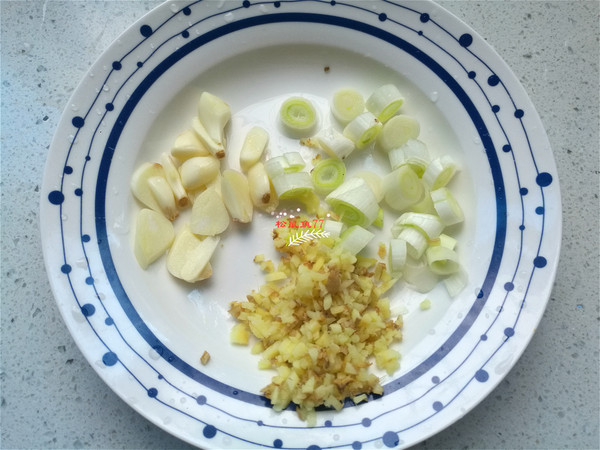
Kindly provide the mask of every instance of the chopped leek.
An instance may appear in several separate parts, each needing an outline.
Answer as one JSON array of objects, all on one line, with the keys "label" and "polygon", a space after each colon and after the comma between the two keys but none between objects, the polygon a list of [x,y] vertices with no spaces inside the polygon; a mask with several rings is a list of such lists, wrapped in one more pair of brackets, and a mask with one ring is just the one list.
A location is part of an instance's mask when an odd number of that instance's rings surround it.
[{"label": "chopped leek", "polygon": [[439,158],[437,158],[430,162],[423,174],[423,181],[429,186],[432,191],[440,188],[446,186],[455,174],[457,170],[457,166],[453,159],[450,156],[446,155]]},{"label": "chopped leek", "polygon": [[460,268],[457,272],[449,276],[444,279],[444,284],[451,298],[455,297],[466,287],[467,281],[467,276],[465,272]]},{"label": "chopped leek", "polygon": [[385,176],[382,181],[382,187],[385,201],[393,210],[402,211],[414,204],[421,201],[424,191],[421,181],[412,169],[408,166],[403,166]]},{"label": "chopped leek", "polygon": [[342,221],[350,226],[355,225],[359,225],[365,227],[371,225],[378,215],[379,207],[375,195],[367,183],[362,178],[350,178],[328,195],[325,200],[331,206],[333,211],[339,216]]},{"label": "chopped leek", "polygon": [[422,311],[429,310],[431,307],[431,301],[427,298],[420,302],[419,307]]},{"label": "chopped leek", "polygon": [[352,140],[357,148],[360,149],[364,148],[373,142],[374,142],[383,125],[371,112],[364,112],[351,121],[343,130],[343,135]]},{"label": "chopped leek", "polygon": [[359,171],[352,176],[364,179],[372,190],[376,197],[378,204],[383,199],[382,178],[377,174],[373,172],[367,171]]},{"label": "chopped leek", "polygon": [[439,245],[440,245],[447,248],[451,250],[454,250],[456,246],[457,242],[457,240],[453,238],[452,237],[442,233],[439,237]]},{"label": "chopped leek", "polygon": [[405,165],[409,165],[420,178],[422,176],[429,163],[429,155],[427,147],[422,141],[411,139],[402,146],[391,150],[388,154],[389,159],[392,170],[394,170]]},{"label": "chopped leek", "polygon": [[374,221],[372,225],[376,227],[381,228],[383,227],[384,217],[384,212],[382,208],[379,208],[379,211],[377,217]]},{"label": "chopped leek", "polygon": [[459,270],[458,256],[456,252],[448,248],[441,246],[430,246],[425,253],[426,259],[430,269],[434,273],[438,275],[449,275],[455,273]]},{"label": "chopped leek", "polygon": [[287,152],[282,155],[276,156],[269,159],[265,162],[265,169],[270,178],[272,179],[284,173],[298,172],[305,167],[305,162],[300,153],[298,152]]},{"label": "chopped leek", "polygon": [[439,277],[430,271],[428,266],[423,259],[416,259],[409,257],[403,269],[403,279],[412,286],[412,288],[421,293],[426,293],[431,291],[437,284],[439,280]]},{"label": "chopped leek", "polygon": [[424,185],[424,192],[422,200],[415,204],[411,206],[411,210],[415,212],[421,213],[432,214],[437,214],[434,207],[433,201],[432,201],[429,189]]},{"label": "chopped leek", "polygon": [[354,151],[355,146],[353,141],[336,130],[332,127],[321,130],[315,137],[316,141],[321,149],[331,157],[335,158],[344,159]]},{"label": "chopped leek", "polygon": [[341,123],[345,125],[355,118],[365,110],[365,102],[363,96],[357,90],[349,88],[343,88],[345,89],[340,89],[335,92],[331,104],[331,110],[334,117]]},{"label": "chopped leek", "polygon": [[303,158],[299,152],[294,151],[292,152],[287,152],[283,154],[287,162],[287,167],[283,170],[286,172],[297,172],[303,169],[306,164]]},{"label": "chopped leek", "polygon": [[426,238],[422,233],[415,229],[410,227],[402,227],[397,230],[397,235],[393,229],[392,237],[406,241],[407,251],[408,256],[417,259],[421,257],[425,252],[428,246],[428,242]]},{"label": "chopped leek", "polygon": [[339,243],[337,245],[343,248],[354,255],[358,254],[373,238],[374,234],[359,225],[353,225],[346,230],[341,234]]},{"label": "chopped leek", "polygon": [[338,238],[341,234],[344,226],[343,222],[332,220],[325,220],[323,226],[323,231],[329,234],[329,237],[334,238]]},{"label": "chopped leek", "polygon": [[392,227],[392,231],[396,227],[408,226],[416,229],[422,233],[428,240],[437,239],[440,235],[445,225],[441,222],[440,218],[435,215],[410,212],[406,212],[399,217],[394,223]]},{"label": "chopped leek", "polygon": [[396,86],[391,84],[387,84],[380,87],[373,92],[366,102],[366,106],[367,110],[374,114],[381,122],[385,122],[393,116],[404,103],[404,99]]},{"label": "chopped leek", "polygon": [[412,140],[417,139],[420,133],[420,123],[415,119],[406,115],[397,115],[388,120],[383,126],[377,140],[380,148],[386,152],[393,150],[402,146],[412,139]]},{"label": "chopped leek", "polygon": [[389,262],[391,274],[396,277],[399,274],[406,263],[407,253],[407,244],[405,240],[401,239],[391,239],[389,245]]},{"label": "chopped leek", "polygon": [[340,160],[331,158],[319,161],[314,167],[311,173],[314,185],[317,191],[317,192],[326,194],[332,191],[342,184],[344,180],[346,169],[344,164]]},{"label": "chopped leek", "polygon": [[300,97],[291,97],[282,103],[280,110],[280,116],[281,122],[286,130],[295,137],[306,137],[310,135],[317,122],[317,118],[316,111],[310,100]]},{"label": "chopped leek", "polygon": [[431,192],[431,196],[435,209],[443,223],[447,226],[462,222],[464,219],[464,215],[460,206],[451,193],[445,186]]},{"label": "chopped leek", "polygon": [[274,177],[271,181],[279,199],[283,200],[288,199],[298,199],[302,196],[313,191],[313,186],[310,174],[306,172],[292,172],[290,173],[284,173]]},{"label": "chopped leek", "polygon": [[280,175],[285,173],[288,166],[289,166],[286,157],[282,155],[278,156],[272,157],[265,161],[264,165],[266,171],[268,175],[271,180]]}]

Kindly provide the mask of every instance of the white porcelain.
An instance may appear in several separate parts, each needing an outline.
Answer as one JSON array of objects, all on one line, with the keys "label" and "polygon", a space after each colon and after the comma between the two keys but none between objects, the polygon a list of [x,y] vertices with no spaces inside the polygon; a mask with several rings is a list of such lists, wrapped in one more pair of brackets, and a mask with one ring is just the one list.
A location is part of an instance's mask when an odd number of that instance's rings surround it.
[{"label": "white porcelain", "polygon": [[[81,350],[107,385],[141,414],[180,439],[204,448],[308,448],[347,447],[357,448],[409,447],[457,421],[495,388],[523,352],[541,318],[552,287],[558,261],[561,230],[560,193],[552,152],[538,115],[515,75],[479,35],[439,6],[428,1],[355,1],[351,2],[287,1],[230,1],[166,2],[134,24],[102,55],[76,89],[64,113],[52,145],[45,172],[41,209],[41,226],[46,267],[61,314]],[[258,213],[250,226],[233,226],[226,232],[213,262],[214,277],[192,287],[169,276],[162,259],[143,272],[132,254],[133,218],[139,206],[128,191],[132,171],[143,161],[155,161],[190,124],[199,94],[206,89],[228,101],[234,115],[228,130],[231,166],[235,168],[243,131],[255,124],[267,127],[271,134],[269,154],[298,149],[307,157],[311,151],[281,134],[274,124],[279,100],[290,95],[304,95],[316,101],[322,123],[330,121],[326,102],[337,87],[352,86],[366,93],[391,81],[407,96],[403,111],[416,117],[422,124],[422,138],[435,153],[452,155],[463,166],[452,187],[465,208],[465,225],[454,230],[459,239],[460,256],[469,277],[468,287],[456,298],[450,300],[441,285],[428,295],[434,306],[425,312],[417,307],[424,296],[401,285],[391,293],[394,309],[405,313],[402,367],[393,377],[383,376],[385,395],[358,406],[347,405],[341,412],[319,411],[316,426],[308,429],[292,409],[275,413],[259,393],[273,374],[256,368],[258,358],[246,348],[229,345],[229,301],[238,300],[260,285],[262,276],[251,259],[260,252],[273,256],[270,233],[276,218]],[[355,157],[349,169],[385,167],[381,156],[367,152]],[[199,358],[206,349],[212,360],[204,367]]]}]

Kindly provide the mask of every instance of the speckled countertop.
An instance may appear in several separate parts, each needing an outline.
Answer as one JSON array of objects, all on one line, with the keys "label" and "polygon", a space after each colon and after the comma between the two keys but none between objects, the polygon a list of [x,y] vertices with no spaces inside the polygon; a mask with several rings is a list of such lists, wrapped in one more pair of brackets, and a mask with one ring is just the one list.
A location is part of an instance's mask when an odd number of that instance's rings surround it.
[{"label": "speckled countertop", "polygon": [[[106,386],[80,353],[62,321],[50,290],[43,264],[39,232],[39,191],[49,144],[69,96],[90,65],[123,30],[160,2],[154,1],[13,1],[1,0],[1,136],[2,254],[0,398],[1,448],[188,448],[184,443],[161,430],[136,413]],[[519,362],[492,394],[459,422],[417,448],[599,448],[599,382],[598,209],[599,160],[598,117],[599,1],[585,1],[443,1],[439,2],[485,37],[520,78],[543,120],[554,152],[562,188],[564,224],[561,260],[549,306],[535,336]]]}]

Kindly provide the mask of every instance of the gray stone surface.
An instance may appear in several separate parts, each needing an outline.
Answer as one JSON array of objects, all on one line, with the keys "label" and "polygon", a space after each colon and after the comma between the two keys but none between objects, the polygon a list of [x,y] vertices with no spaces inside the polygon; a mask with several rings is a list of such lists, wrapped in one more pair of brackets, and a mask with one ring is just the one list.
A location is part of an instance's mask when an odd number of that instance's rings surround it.
[{"label": "gray stone surface", "polygon": [[[81,2],[61,1],[1,1],[1,224],[2,248],[0,400],[1,448],[189,448],[186,444],[161,430],[136,413],[107,387],[85,360],[64,325],[49,288],[42,259],[39,226],[39,191],[49,144],[69,96],[92,63],[113,40],[134,21],[160,2],[156,1]],[[544,317],[533,340],[515,367],[487,399],[456,424],[416,447],[421,448],[556,448],[599,449],[599,301],[598,212],[599,148],[598,1],[440,1],[442,5],[471,26],[495,48],[522,81],[546,127],[558,167],[563,199],[563,247],[555,285]]]}]

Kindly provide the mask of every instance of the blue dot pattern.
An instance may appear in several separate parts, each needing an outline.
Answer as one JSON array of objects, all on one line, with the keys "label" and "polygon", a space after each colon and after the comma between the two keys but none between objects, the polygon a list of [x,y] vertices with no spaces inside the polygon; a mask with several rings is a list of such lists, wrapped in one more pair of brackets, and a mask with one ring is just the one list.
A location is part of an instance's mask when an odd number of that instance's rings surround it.
[{"label": "blue dot pattern", "polygon": [[463,47],[468,47],[472,44],[473,40],[472,35],[467,33],[464,34],[459,37],[459,44]]},{"label": "blue dot pattern", "polygon": [[217,433],[217,429],[212,425],[208,425],[204,427],[203,432],[204,437],[211,439],[215,437]]},{"label": "blue dot pattern", "polygon": [[79,116],[77,116],[72,119],[72,123],[74,127],[78,128],[82,128],[84,126],[85,122],[83,118]]},{"label": "blue dot pattern", "polygon": [[389,448],[393,448],[397,446],[399,443],[399,439],[398,434],[392,431],[388,431],[384,433],[383,438],[383,442],[385,446]]},{"label": "blue dot pattern", "polygon": [[51,203],[55,205],[59,205],[63,203],[64,199],[64,195],[59,191],[53,191],[49,193],[48,198],[50,202]]},{"label": "blue dot pattern", "polygon": [[475,374],[475,379],[480,382],[482,383],[487,381],[489,379],[489,375],[488,372],[482,369],[479,369]]},{"label": "blue dot pattern", "polygon": [[88,304],[83,305],[81,308],[81,310],[84,316],[88,317],[93,315],[95,313],[95,309],[94,305],[88,303]]},{"label": "blue dot pattern", "polygon": [[117,363],[118,359],[116,354],[112,352],[108,352],[103,355],[102,359],[103,363],[107,366],[113,366]]},{"label": "blue dot pattern", "polygon": [[[387,431],[381,438],[384,445],[392,448],[400,443],[397,431]],[[139,28],[139,34],[144,38],[148,38],[159,31],[160,24],[154,24],[150,25],[150,21]],[[48,199],[51,204],[61,207],[65,199],[62,188],[48,193]],[[540,172],[535,181],[540,188],[548,187],[552,182],[552,175],[547,172]],[[116,365],[119,360],[115,352],[107,351],[102,356],[103,363],[108,367]],[[92,303],[87,303],[80,307],[83,315],[92,321],[97,309]],[[464,33],[457,39],[460,46],[466,49],[473,44],[473,36],[469,33]],[[71,118],[71,123],[77,130],[84,127],[89,116],[85,114]],[[129,65],[123,64],[124,58],[109,63],[114,71],[123,71],[135,61],[129,61]],[[423,29],[440,25],[431,20],[429,14],[420,12],[417,17],[422,24],[432,22]],[[216,427],[206,423],[203,432],[204,437],[211,439],[215,437],[218,431]],[[475,373],[474,379],[480,382],[486,382],[489,376],[487,370],[481,369]],[[546,257],[538,256],[533,261],[534,268],[544,268],[547,264]],[[492,87],[502,85],[497,75],[493,74],[487,78],[487,84]],[[61,267],[61,272],[71,277],[72,267],[66,262]],[[514,327],[506,327],[503,332],[508,339],[516,333]],[[197,405],[206,405],[208,401],[205,396],[200,395],[195,398]],[[104,104],[104,108],[108,113],[115,109],[114,100]],[[149,397],[156,398],[158,394],[158,388],[151,388],[146,391]],[[518,108],[514,108],[514,118],[521,119],[524,115],[524,111]],[[67,195],[83,196],[82,188],[78,188],[73,191],[68,190]],[[364,427],[371,427],[372,419],[364,418],[358,423]],[[66,176],[74,172],[72,166],[65,164],[62,171]],[[191,15],[193,10],[189,7],[185,7],[176,14]],[[546,212],[544,206],[539,206],[534,210],[537,215],[544,216]],[[378,13],[377,17],[381,22],[388,21],[389,17],[387,13]],[[276,439],[272,442],[274,448],[280,448],[284,445],[282,439]],[[471,81],[476,79],[476,72],[472,70],[465,71]],[[93,288],[94,282],[93,275],[85,278],[85,283]],[[445,406],[437,400],[433,405],[434,410],[439,411]],[[490,104],[493,113],[498,113],[502,107],[498,104]],[[355,449],[362,449],[362,443],[354,440],[350,445]],[[104,319],[105,325],[114,326],[114,320],[109,316]],[[507,281],[504,285],[507,293],[515,287],[512,283]],[[190,37],[190,32],[186,29],[180,32],[181,37],[186,39]],[[510,144],[505,144],[502,149],[505,153],[509,153],[513,150]],[[487,292],[482,289],[477,295],[477,299],[485,299]],[[435,376],[430,380],[435,385],[444,382],[439,377]],[[80,236],[82,244],[91,240],[89,235],[85,234]],[[174,356],[167,351],[164,357],[169,361],[176,360]],[[252,2],[245,1],[241,4],[245,9],[254,6]],[[145,60],[135,63],[136,70],[141,69],[144,65]],[[519,192],[525,196],[528,192],[527,188],[520,188]],[[325,421],[325,427],[334,427],[331,421]],[[281,2],[272,2],[275,8],[281,7]],[[319,445],[315,444],[308,447],[312,450],[318,449]],[[424,35],[422,30],[413,30],[420,36]],[[159,346],[157,352],[163,356],[163,348]],[[480,341],[487,341],[487,335],[483,334]],[[92,158],[87,154],[84,161],[89,162]],[[240,393],[236,390],[230,390],[234,396]],[[338,4],[334,1],[330,1],[331,7]],[[159,373],[157,379],[164,380],[163,376]],[[256,421],[257,425],[263,425],[263,421]],[[267,5],[271,2],[256,2]],[[220,14],[224,14],[228,11],[223,10]]]}]

